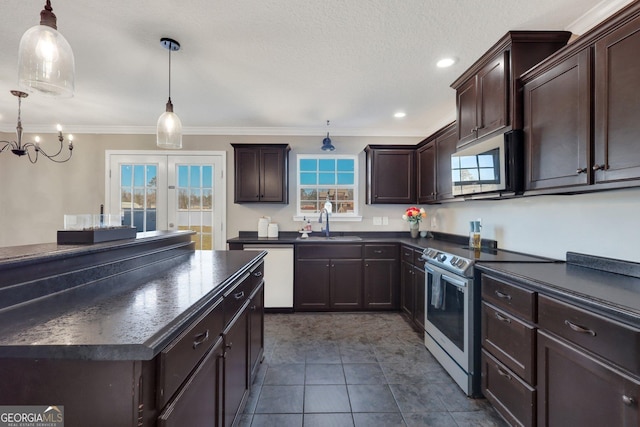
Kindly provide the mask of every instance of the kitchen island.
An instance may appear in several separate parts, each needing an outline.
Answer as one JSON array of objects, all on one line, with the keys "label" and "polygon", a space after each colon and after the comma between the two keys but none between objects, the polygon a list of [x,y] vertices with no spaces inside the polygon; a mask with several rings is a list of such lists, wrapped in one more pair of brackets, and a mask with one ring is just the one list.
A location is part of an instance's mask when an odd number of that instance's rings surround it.
[{"label": "kitchen island", "polygon": [[260,359],[263,346],[262,308],[262,261],[264,253],[233,251],[194,251],[189,232],[140,233],[136,239],[89,245],[35,245],[0,249],[0,293],[3,297],[0,315],[0,405],[57,405],[64,408],[65,426],[115,426],[202,425],[200,421],[218,419],[226,425],[231,424],[246,398],[250,384],[250,376]]}]

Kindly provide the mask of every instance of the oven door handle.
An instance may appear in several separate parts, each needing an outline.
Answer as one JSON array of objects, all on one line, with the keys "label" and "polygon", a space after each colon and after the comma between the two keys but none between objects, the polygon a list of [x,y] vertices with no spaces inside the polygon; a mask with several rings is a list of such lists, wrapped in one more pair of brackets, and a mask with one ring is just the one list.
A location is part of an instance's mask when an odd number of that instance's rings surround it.
[{"label": "oven door handle", "polygon": [[443,273],[441,276],[442,278],[446,279],[448,283],[457,287],[461,289],[466,289],[467,287],[467,281],[460,281],[460,280]]}]

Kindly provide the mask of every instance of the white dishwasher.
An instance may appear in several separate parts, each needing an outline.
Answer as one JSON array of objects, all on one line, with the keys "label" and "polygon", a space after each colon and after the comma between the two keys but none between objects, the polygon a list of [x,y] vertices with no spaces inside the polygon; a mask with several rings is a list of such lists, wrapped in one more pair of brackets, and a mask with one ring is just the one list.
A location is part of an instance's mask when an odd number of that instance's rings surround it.
[{"label": "white dishwasher", "polygon": [[268,253],[264,260],[265,302],[265,308],[278,309],[293,309],[294,269],[294,250],[293,245],[288,245],[248,244],[243,245],[243,250],[262,251],[267,251]]}]

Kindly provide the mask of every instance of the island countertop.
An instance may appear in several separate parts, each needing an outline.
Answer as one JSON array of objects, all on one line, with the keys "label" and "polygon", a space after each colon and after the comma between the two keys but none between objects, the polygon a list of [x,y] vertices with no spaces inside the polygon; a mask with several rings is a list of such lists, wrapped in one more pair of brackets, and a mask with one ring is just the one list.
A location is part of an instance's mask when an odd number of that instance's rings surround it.
[{"label": "island countertop", "polygon": [[0,357],[108,360],[151,360],[196,318],[204,313],[211,302],[221,297],[226,287],[247,272],[265,256],[265,252],[221,251],[196,251],[175,258],[167,267],[158,271],[159,265],[139,268],[132,273],[119,274],[62,292],[0,310]]}]

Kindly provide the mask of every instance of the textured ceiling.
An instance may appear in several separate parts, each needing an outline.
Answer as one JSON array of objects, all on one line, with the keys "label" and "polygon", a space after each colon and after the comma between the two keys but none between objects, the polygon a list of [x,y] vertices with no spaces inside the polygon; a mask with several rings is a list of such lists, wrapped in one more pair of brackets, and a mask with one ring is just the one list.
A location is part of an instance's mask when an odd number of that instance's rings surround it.
[{"label": "textured ceiling", "polygon": [[[58,28],[72,46],[76,61],[76,93],[73,98],[58,100],[34,93],[23,102],[22,120],[26,132],[42,132],[59,122],[74,133],[154,133],[157,119],[164,109],[168,93],[168,51],[159,46],[160,37],[172,37],[182,44],[181,50],[172,54],[172,102],[187,134],[323,134],[329,118],[332,134],[351,135],[425,136],[455,118],[455,96],[450,84],[509,30],[566,29],[601,0],[183,0],[113,0],[109,1],[53,0],[52,5],[58,20]],[[22,33],[37,23],[45,0],[2,0],[0,6],[2,47],[0,53],[0,131],[14,131],[18,103],[9,91],[17,86],[17,50]],[[450,54],[459,59],[452,68],[436,69],[435,61]],[[408,116],[395,120],[393,114],[402,109]]]}]

